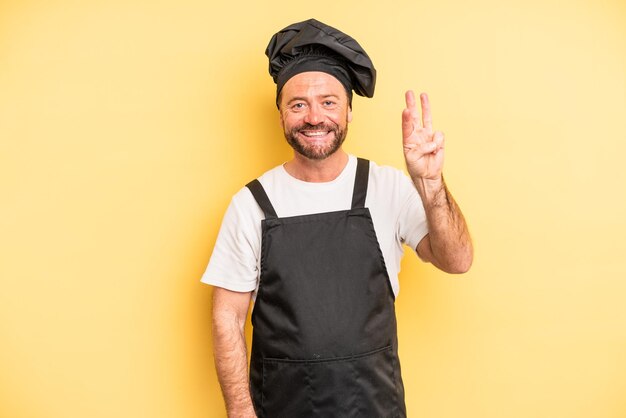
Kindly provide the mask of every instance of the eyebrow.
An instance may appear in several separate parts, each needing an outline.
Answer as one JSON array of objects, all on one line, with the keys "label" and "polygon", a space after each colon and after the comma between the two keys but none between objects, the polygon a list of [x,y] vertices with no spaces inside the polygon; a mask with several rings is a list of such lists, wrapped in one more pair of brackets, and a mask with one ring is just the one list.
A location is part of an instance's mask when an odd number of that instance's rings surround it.
[{"label": "eyebrow", "polygon": [[[287,102],[287,106],[295,101],[307,101],[307,97],[300,96],[296,96],[291,99]],[[334,94],[326,94],[317,96],[315,97],[323,99],[332,98],[339,99],[339,96],[338,96]]]}]

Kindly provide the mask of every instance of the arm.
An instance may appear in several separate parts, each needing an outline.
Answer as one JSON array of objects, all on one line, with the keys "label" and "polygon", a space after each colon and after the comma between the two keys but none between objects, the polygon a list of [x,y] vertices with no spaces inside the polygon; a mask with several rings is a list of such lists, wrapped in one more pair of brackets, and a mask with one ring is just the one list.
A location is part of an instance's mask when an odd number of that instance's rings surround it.
[{"label": "arm", "polygon": [[228,417],[256,417],[253,407],[249,389],[247,353],[244,328],[251,297],[251,292],[235,292],[214,286],[213,297],[213,336],[214,356],[218,378],[222,391],[226,406]]},{"label": "arm", "polygon": [[403,146],[407,169],[424,205],[429,231],[416,248],[418,255],[424,260],[449,273],[463,273],[469,270],[473,260],[473,247],[465,220],[459,208],[445,184],[442,173],[444,154],[444,134],[439,131],[433,131],[429,101],[427,94],[421,94],[422,117],[420,121],[414,94],[409,90],[406,94],[406,106],[402,115]]}]

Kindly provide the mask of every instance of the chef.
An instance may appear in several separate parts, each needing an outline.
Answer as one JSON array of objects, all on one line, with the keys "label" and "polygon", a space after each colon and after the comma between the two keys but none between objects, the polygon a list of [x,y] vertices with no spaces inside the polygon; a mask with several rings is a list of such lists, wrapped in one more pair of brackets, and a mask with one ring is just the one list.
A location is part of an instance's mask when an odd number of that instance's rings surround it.
[{"label": "chef", "polygon": [[[342,148],[352,117],[352,93],[373,98],[377,73],[370,58],[356,40],[329,25],[311,19],[285,27],[272,37],[265,52],[269,59],[269,72],[277,86],[276,104],[286,140],[293,149],[293,158],[250,182],[234,196],[226,212],[207,270],[201,280],[213,286],[213,333],[216,368],[229,417],[406,417],[406,412],[398,349],[394,303],[399,290],[398,276],[404,245],[414,249],[420,258],[449,273],[465,273],[472,263],[473,251],[466,223],[443,178],[444,134],[434,130],[427,94],[420,95],[421,116],[412,90],[405,93],[406,107],[402,115],[402,145],[409,177],[399,170],[348,154]],[[244,328],[251,301],[253,333],[249,373]]]}]

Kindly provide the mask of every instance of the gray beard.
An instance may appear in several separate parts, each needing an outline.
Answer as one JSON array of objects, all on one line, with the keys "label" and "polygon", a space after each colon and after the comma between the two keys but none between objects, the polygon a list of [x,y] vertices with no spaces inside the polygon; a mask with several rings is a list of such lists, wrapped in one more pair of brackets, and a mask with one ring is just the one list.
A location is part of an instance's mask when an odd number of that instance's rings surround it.
[{"label": "gray beard", "polygon": [[[334,154],[342,145],[347,135],[347,124],[345,129],[341,129],[338,125],[330,126],[324,124],[312,125],[307,124],[294,128],[290,131],[284,133],[288,143],[294,150],[296,152],[309,159],[316,160],[322,160]],[[327,129],[334,134],[334,138],[331,144],[327,146],[312,146],[301,143],[298,139],[298,133],[302,130],[310,130],[319,129],[320,127]]]}]

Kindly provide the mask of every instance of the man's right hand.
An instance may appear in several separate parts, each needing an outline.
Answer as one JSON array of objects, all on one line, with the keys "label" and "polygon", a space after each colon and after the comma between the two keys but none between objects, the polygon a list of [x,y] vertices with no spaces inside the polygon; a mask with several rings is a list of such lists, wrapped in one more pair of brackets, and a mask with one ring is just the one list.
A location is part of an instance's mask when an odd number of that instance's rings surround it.
[{"label": "man's right hand", "polygon": [[213,344],[216,369],[226,406],[228,417],[239,418],[256,418],[249,389],[247,351],[244,330],[251,299],[251,292],[236,292],[214,286],[213,295],[213,307],[212,311],[213,323]]}]

